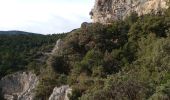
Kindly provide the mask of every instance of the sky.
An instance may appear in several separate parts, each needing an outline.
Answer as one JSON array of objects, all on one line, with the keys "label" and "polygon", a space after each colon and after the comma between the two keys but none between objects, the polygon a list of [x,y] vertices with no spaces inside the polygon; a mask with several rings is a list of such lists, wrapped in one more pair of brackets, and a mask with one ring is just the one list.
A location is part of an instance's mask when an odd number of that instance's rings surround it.
[{"label": "sky", "polygon": [[48,34],[59,33],[68,32],[76,28],[80,27],[81,23],[84,22],[91,22],[91,21],[89,13],[92,8],[94,4],[94,0],[0,0],[0,31],[18,30],[23,31],[38,33],[44,34]]}]

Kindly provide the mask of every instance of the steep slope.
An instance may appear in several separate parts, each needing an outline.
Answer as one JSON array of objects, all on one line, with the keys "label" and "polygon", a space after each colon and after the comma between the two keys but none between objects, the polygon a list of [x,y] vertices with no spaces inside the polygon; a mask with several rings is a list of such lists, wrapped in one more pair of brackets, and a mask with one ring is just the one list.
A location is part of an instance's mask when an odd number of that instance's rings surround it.
[{"label": "steep slope", "polygon": [[[60,90],[63,85],[69,85],[72,90],[72,95],[70,96],[70,100],[145,100],[149,99],[154,100],[166,100],[170,99],[169,91],[170,69],[170,44],[169,46],[170,38],[170,9],[168,9],[164,15],[156,15],[152,14],[140,16],[135,15],[131,15],[124,20],[115,21],[108,25],[104,25],[100,23],[92,23],[94,24],[83,23],[80,28],[69,33],[62,41],[58,41],[58,43],[61,47],[59,51],[54,49],[53,53],[48,61],[48,65],[42,74],[42,78],[38,87],[37,96],[42,99],[48,100],[55,87],[57,86],[56,90]],[[56,91],[53,96],[58,95]]]}]

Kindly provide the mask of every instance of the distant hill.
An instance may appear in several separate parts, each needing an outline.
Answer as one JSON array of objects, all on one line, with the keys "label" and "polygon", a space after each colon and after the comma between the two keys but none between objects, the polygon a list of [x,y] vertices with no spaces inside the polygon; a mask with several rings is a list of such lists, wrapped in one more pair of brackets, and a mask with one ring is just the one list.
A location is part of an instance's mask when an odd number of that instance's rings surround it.
[{"label": "distant hill", "polygon": [[12,35],[23,34],[37,34],[39,33],[26,32],[22,31],[18,31],[14,30],[15,31],[0,31],[0,34]]}]

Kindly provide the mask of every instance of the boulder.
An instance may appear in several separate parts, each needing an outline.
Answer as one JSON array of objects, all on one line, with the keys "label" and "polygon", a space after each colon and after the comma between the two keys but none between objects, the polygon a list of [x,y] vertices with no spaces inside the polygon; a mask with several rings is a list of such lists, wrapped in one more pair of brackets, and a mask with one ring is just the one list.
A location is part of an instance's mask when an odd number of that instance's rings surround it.
[{"label": "boulder", "polygon": [[59,87],[55,87],[53,91],[53,92],[49,98],[49,100],[69,100],[69,99],[68,95],[71,94],[71,90],[72,91],[70,87],[67,85],[66,85]]}]

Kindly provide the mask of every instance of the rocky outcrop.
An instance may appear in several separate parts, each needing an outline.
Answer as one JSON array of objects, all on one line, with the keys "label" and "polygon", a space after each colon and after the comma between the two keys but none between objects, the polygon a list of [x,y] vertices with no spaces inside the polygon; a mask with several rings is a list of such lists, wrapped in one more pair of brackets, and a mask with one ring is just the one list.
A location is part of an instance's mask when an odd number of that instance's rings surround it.
[{"label": "rocky outcrop", "polygon": [[35,88],[38,84],[38,77],[34,74],[30,72],[17,72],[17,73],[10,75],[8,75],[1,79],[0,83],[0,87],[2,91],[2,94],[6,100],[33,100],[34,98],[35,93],[34,90]]},{"label": "rocky outcrop", "polygon": [[60,51],[61,48],[62,50],[63,42],[61,39],[58,39],[55,46],[52,51],[51,54],[52,54],[56,53]]},{"label": "rocky outcrop", "polygon": [[55,87],[53,91],[53,92],[49,98],[49,100],[69,100],[68,95],[71,94],[71,90],[72,91],[70,87],[68,86],[62,86],[60,87]]},{"label": "rocky outcrop", "polygon": [[109,23],[115,20],[121,20],[125,18],[127,16],[132,12],[136,12],[139,16],[144,14],[153,13],[157,13],[161,12],[162,9],[166,9],[168,8],[167,3],[170,0],[97,0],[95,1],[95,5],[94,7],[90,13],[91,17],[92,15],[93,22],[99,22],[105,24]]}]

